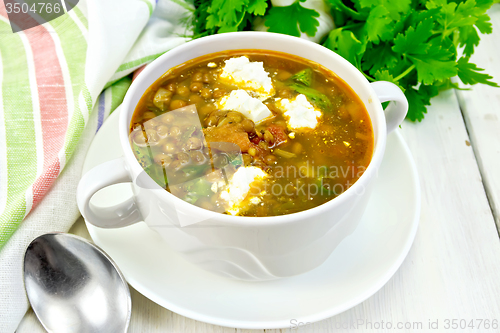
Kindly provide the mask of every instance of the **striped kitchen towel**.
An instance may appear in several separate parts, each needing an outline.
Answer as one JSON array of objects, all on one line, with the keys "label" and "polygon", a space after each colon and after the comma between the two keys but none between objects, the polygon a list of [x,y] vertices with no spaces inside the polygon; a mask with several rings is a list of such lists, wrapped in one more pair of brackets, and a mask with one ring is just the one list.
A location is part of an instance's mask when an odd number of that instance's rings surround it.
[{"label": "striped kitchen towel", "polygon": [[168,50],[189,40],[185,22],[192,10],[189,4],[181,0],[79,0],[78,5],[63,15],[50,22],[13,34],[4,0],[0,0],[0,332],[13,332],[28,307],[22,276],[22,259],[28,243],[38,235],[51,231],[67,231],[79,216],[75,195],[85,155],[93,137],[106,118],[120,103],[131,82],[128,74]]}]

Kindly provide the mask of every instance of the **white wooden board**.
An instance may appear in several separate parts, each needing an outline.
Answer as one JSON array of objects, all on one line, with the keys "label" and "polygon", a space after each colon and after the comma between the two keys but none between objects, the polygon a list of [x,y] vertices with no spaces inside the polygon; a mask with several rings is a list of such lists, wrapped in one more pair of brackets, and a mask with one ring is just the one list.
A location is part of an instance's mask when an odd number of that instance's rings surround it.
[{"label": "white wooden board", "polygon": [[[500,88],[481,85],[467,91],[456,91],[467,127],[471,141],[481,172],[491,208],[496,220],[497,227],[500,231]],[[471,62],[475,63],[487,73],[494,77],[495,83],[500,84],[500,63],[499,59],[500,51],[500,3],[491,8],[489,14],[492,19],[494,34],[481,36],[481,41],[474,54],[471,58]]]}]

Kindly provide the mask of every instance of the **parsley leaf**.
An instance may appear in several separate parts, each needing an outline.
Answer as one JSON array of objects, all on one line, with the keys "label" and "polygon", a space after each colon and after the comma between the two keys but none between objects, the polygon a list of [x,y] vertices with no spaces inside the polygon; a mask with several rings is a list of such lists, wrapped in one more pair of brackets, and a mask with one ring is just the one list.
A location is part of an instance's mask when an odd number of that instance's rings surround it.
[{"label": "parsley leaf", "polygon": [[439,6],[435,1],[428,1],[428,8],[441,8],[441,14],[438,21],[442,27],[441,34],[442,32],[443,37],[447,37],[457,28],[464,26],[472,25],[476,22],[477,18],[474,16],[476,12],[476,4],[475,0],[468,0],[458,4],[454,2],[444,3]]},{"label": "parsley leaf", "polygon": [[247,10],[248,13],[256,15],[264,15],[268,6],[267,1],[265,0],[250,0]]},{"label": "parsley leaf", "polygon": [[436,81],[442,80],[448,78],[457,74],[456,63],[453,61],[442,61],[430,58],[421,60],[422,59],[414,58],[415,63],[418,74],[418,80],[425,84],[432,84]]},{"label": "parsley leaf", "polygon": [[394,82],[395,80],[392,74],[390,74],[388,70],[380,70],[376,72],[375,72],[373,76],[377,80],[385,81]]},{"label": "parsley leaf", "polygon": [[243,9],[248,6],[249,0],[212,0],[211,6],[207,10],[208,14],[206,27],[209,29],[219,27],[222,29],[222,32],[237,31],[238,26],[245,14]]},{"label": "parsley leaf", "polygon": [[425,42],[432,36],[432,31],[434,27],[434,23],[432,19],[427,19],[415,25],[417,28],[409,27],[404,34],[402,33],[398,34],[398,35],[394,41],[394,45],[392,49],[395,53],[418,55],[425,55],[429,49],[429,45]]},{"label": "parsley leaf", "polygon": [[446,46],[447,43],[442,41],[438,38],[434,38],[429,41],[426,46],[427,46],[426,54],[408,55],[408,58],[413,61],[416,67],[419,81],[425,84],[432,84],[436,81],[440,81],[456,75],[457,74],[456,63],[453,59],[455,58],[455,50],[449,47],[451,45]]},{"label": "parsley leaf", "polygon": [[396,68],[397,64],[401,61],[397,53],[394,52],[391,45],[387,43],[381,43],[381,44],[370,47],[366,49],[364,56],[364,60],[362,64],[363,70],[367,71],[372,75],[376,72],[384,69],[388,70],[392,70]]},{"label": "parsley leaf", "polygon": [[359,0],[359,8],[372,8],[372,12],[376,7],[383,7],[387,10],[390,15],[391,19],[396,20],[400,19],[400,14],[403,13],[408,12],[410,9],[411,0],[402,0],[398,1],[384,0]]},{"label": "parsley leaf", "polygon": [[409,107],[407,115],[407,118],[413,121],[422,121],[427,111],[426,109],[426,105],[430,105],[430,99],[425,96],[419,95],[417,90],[411,88],[405,91],[405,95],[408,101]]},{"label": "parsley leaf", "polygon": [[432,86],[421,85],[418,90],[413,87],[405,91],[405,95],[408,99],[409,107],[408,111],[407,118],[412,121],[422,121],[426,112],[427,114],[426,106],[430,105],[430,99],[438,94],[438,89]]},{"label": "parsley leaf", "polygon": [[268,0],[194,0],[195,9],[192,21],[193,29],[194,33],[192,38],[198,38],[203,36],[226,32],[241,31],[246,29],[250,25],[254,18],[265,14],[268,6]]},{"label": "parsley leaf", "polygon": [[302,31],[309,36],[314,36],[319,25],[317,17],[319,17],[319,13],[312,9],[305,8],[301,6],[300,1],[295,1],[294,3],[288,6],[277,6],[271,8],[265,18],[265,25],[269,28],[268,32],[274,32],[286,34],[298,37],[300,37]]},{"label": "parsley leaf", "polygon": [[389,11],[383,6],[379,5],[371,10],[366,22],[366,29],[368,37],[368,40],[376,44],[378,44],[380,40],[386,41],[393,37],[393,21],[390,17]]},{"label": "parsley leaf", "polygon": [[344,30],[342,28],[338,28],[331,31],[324,45],[346,59],[354,65],[360,70],[360,62],[361,58],[365,51],[366,45],[356,38],[352,31]]},{"label": "parsley leaf", "polygon": [[479,29],[481,33],[486,34],[491,34],[492,32],[492,24],[493,23],[489,22],[490,18],[487,14],[484,14],[479,16],[475,24],[475,26]]},{"label": "parsley leaf", "polygon": [[480,38],[475,27],[472,26],[459,27],[459,46],[464,47],[463,52],[465,56],[470,57],[473,53],[475,47],[479,45]]},{"label": "parsley leaf", "polygon": [[478,68],[474,63],[469,63],[467,58],[462,57],[457,61],[458,76],[464,84],[471,84],[480,83],[489,85],[493,87],[500,87],[499,85],[491,80],[493,77],[487,74],[483,73],[479,73],[479,71],[484,71],[484,69]]},{"label": "parsley leaf", "polygon": [[195,10],[193,14],[192,22],[193,30],[193,38],[197,38],[202,37],[207,35],[211,35],[216,33],[216,29],[212,28],[207,28],[207,18],[209,15],[208,10],[210,7],[210,2],[202,0],[195,0]]}]

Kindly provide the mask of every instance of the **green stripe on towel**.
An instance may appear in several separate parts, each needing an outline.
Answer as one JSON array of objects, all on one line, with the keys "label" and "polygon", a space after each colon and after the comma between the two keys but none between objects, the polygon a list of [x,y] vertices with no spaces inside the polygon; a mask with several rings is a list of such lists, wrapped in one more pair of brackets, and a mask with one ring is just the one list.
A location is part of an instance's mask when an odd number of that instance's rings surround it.
[{"label": "green stripe on towel", "polygon": [[125,94],[130,86],[132,82],[132,81],[129,77],[125,77],[118,81],[110,87],[112,96],[111,99],[111,105],[110,114],[121,104],[124,98]]},{"label": "green stripe on towel", "polygon": [[24,46],[18,34],[12,34],[9,25],[0,20],[0,32],[2,36],[0,48],[3,70],[2,90],[3,110],[1,114],[4,118],[6,142],[7,181],[6,202],[5,210],[0,217],[0,248],[2,248],[23,219],[26,213],[26,202],[25,194],[26,190],[36,180],[37,160],[35,130],[33,115],[32,93],[30,87],[27,59]]}]

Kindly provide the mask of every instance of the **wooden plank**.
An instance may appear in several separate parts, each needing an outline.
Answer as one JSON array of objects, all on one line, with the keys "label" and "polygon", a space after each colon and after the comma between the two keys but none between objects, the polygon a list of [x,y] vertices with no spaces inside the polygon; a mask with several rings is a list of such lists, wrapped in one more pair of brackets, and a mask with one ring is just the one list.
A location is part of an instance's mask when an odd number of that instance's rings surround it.
[{"label": "wooden plank", "polygon": [[[484,85],[477,85],[469,91],[456,91],[470,137],[470,141],[475,153],[491,208],[495,217],[497,228],[500,232],[500,173],[498,169],[500,165],[500,89]],[[497,58],[500,53],[500,3],[492,7],[488,13],[492,19],[493,27],[493,35],[482,35],[480,43],[470,60],[495,78],[494,81],[500,84],[500,63]]]}]

